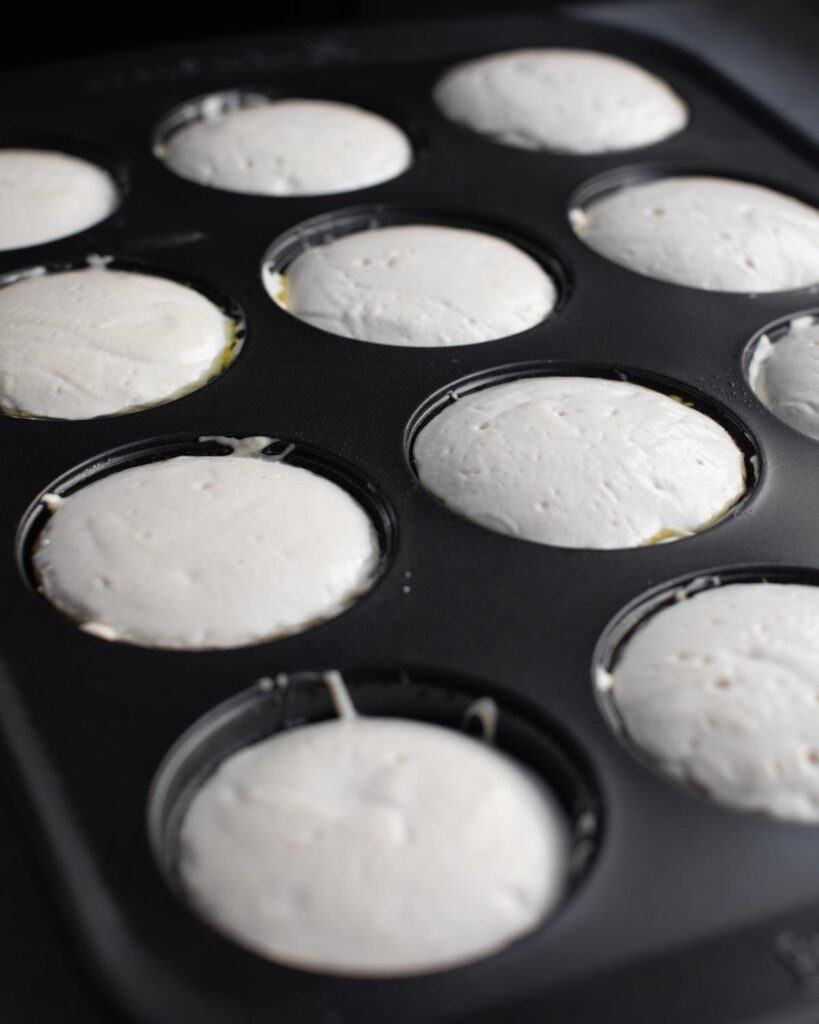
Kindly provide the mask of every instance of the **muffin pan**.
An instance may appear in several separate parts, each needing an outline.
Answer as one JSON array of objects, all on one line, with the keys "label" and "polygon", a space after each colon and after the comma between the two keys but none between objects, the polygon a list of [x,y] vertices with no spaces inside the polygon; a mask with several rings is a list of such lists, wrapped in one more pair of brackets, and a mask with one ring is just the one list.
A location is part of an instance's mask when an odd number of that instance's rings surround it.
[{"label": "muffin pan", "polygon": [[[19,785],[50,876],[92,970],[129,1017],[143,1022],[223,1024],[264,1020],[304,1024],[519,1021],[705,1024],[813,1022],[819,973],[819,829],[725,810],[655,775],[626,750],[598,705],[593,673],[623,609],[681,578],[819,570],[819,447],[775,419],[752,394],[743,372],[744,349],[762,327],[817,306],[811,289],[755,296],[708,293],[640,277],[595,255],[573,233],[568,214],[590,184],[686,172],[736,177],[765,184],[819,206],[815,148],[700,62],[630,33],[543,18],[507,18],[208,42],[13,74],[3,81],[11,107],[0,145],[46,146],[94,159],[115,174],[123,201],[114,216],[74,238],[0,254],[3,276],[36,265],[76,265],[93,252],[212,291],[245,313],[246,339],[235,365],[198,392],[134,415],[73,422],[2,419],[5,509],[0,524],[0,594],[8,610],[0,677],[0,731],[10,773]],[[499,743],[530,762],[561,791],[569,818],[581,823],[576,884],[557,914],[531,935],[492,958],[440,974],[397,980],[344,979],[280,967],[242,950],[202,923],[172,891],[174,816],[196,778],[236,744],[329,712],[314,675],[331,667],[349,677],[364,709],[458,723],[468,700],[489,695],[501,708]],[[238,650],[185,653],[104,643],[55,613],[31,586],[28,552],[44,513],[36,497],[132,460],[170,455],[216,435],[282,438],[344,485],[368,493],[386,555],[377,584],[344,614],[300,634]],[[408,443],[419,422],[468,379],[487,382],[521,374],[521,367],[617,375],[681,391],[730,428],[756,470],[749,495],[713,528],[673,544],[609,551],[557,549],[498,535],[454,515],[421,489],[413,472]],[[334,337],[295,319],[270,300],[260,278],[264,260],[293,256],[293,239],[390,219],[399,216],[487,227],[523,245],[557,274],[562,300],[547,321],[508,339],[452,349],[401,349]],[[384,114],[405,130],[415,146],[412,167],[390,182],[341,197],[273,198],[230,194],[181,180],[152,155],[152,141],[169,115],[202,95],[232,91],[341,99]],[[448,122],[434,107],[430,90],[447,67],[481,54],[534,44],[585,47],[623,55],[665,79],[690,106],[691,122],[681,134],[645,149],[591,156],[534,153],[501,146]],[[293,710],[255,681],[290,673]]]},{"label": "muffin pan", "polygon": [[[411,719],[483,736],[537,776],[548,778],[568,844],[564,880],[558,900],[562,903],[581,882],[593,856],[599,815],[593,788],[569,742],[552,723],[534,722],[509,705],[488,708],[468,690],[474,681],[373,668],[347,674],[346,686],[356,712],[365,716],[385,716],[397,722]],[[158,772],[149,801],[149,831],[154,853],[171,886],[184,895],[184,873],[180,868],[180,831],[194,797],[217,763],[279,731],[337,718],[336,699],[322,673],[307,672],[269,676],[204,716],[175,744]],[[366,976],[367,971],[360,968],[354,973]],[[410,974],[422,973],[417,967]]]}]

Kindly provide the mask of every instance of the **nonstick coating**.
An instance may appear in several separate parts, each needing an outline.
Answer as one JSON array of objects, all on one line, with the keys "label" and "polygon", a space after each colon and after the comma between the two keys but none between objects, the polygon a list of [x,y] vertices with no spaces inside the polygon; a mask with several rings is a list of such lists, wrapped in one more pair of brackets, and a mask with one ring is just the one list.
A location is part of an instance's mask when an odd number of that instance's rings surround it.
[{"label": "nonstick coating", "polygon": [[[53,884],[92,970],[130,1016],[144,1022],[331,1024],[548,1021],[552,1024],[799,1024],[819,1017],[812,983],[819,971],[819,829],[726,811],[658,777],[622,744],[597,704],[592,681],[595,646],[619,611],[655,586],[726,568],[819,568],[819,446],[780,423],[756,400],[743,377],[742,352],[762,326],[818,305],[811,290],[754,296],[708,293],[640,277],[593,254],[571,231],[567,210],[589,182],[672,173],[704,173],[746,178],[819,205],[815,148],[706,67],[681,53],[633,34],[566,21],[510,17],[205,42],[12,74],[4,79],[2,145],[48,145],[97,159],[117,175],[124,201],[111,218],[74,238],[0,255],[0,275],[38,264],[71,264],[95,252],[192,282],[237,304],[246,317],[247,339],[235,363],[222,377],[181,400],[136,414],[74,423],[0,419],[4,503],[0,524],[0,595],[5,613],[0,680],[0,725],[8,768],[22,788]],[[339,979],[284,968],[243,951],[202,924],[172,892],[152,855],[145,818],[150,784],[167,750],[198,718],[264,676],[335,667],[366,676],[379,669],[445,683],[455,675],[469,693],[492,696],[561,741],[599,803],[602,827],[592,865],[553,921],[510,949],[482,962],[433,976],[393,981]],[[392,513],[389,561],[378,584],[346,613],[302,634],[236,651],[187,653],[136,648],[88,637],[48,607],[24,574],[27,508],[53,482],[123,446],[217,434],[280,437],[325,454],[375,488],[375,502]],[[671,544],[621,551],[560,550],[500,536],[454,515],[419,488],[407,449],[413,425],[454,382],[530,364],[657,380],[696,394],[748,441],[760,468],[752,493],[732,514],[701,535]],[[406,216],[486,226],[519,241],[558,273],[562,302],[548,321],[510,339],[454,349],[400,349],[332,337],[287,315],[264,292],[259,271],[269,248],[315,217],[337,226],[362,216],[377,220]],[[230,88],[353,101],[394,119],[413,139],[416,160],[408,173],[374,188],[328,197],[273,199],[210,190],[175,177],[151,154],[153,135],[165,116],[190,98]],[[596,156],[553,155],[500,146],[446,121],[431,103],[430,88],[457,59],[533,44],[599,48],[630,58],[669,81],[691,107],[691,125],[678,136],[644,149]]]}]

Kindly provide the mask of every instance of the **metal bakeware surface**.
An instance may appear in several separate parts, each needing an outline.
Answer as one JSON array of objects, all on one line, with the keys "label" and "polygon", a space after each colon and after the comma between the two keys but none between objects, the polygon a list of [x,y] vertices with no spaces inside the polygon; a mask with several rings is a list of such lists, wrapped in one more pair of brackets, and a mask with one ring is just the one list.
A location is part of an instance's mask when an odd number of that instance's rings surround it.
[{"label": "metal bakeware surface", "polygon": [[[745,347],[762,326],[818,305],[812,290],[754,296],[708,293],[640,277],[599,257],[574,236],[567,215],[573,196],[600,176],[708,173],[761,182],[819,206],[815,148],[696,59],[631,33],[559,20],[513,17],[233,39],[16,73],[3,79],[0,145],[43,145],[88,156],[113,170],[123,202],[108,220],[73,238],[0,254],[0,275],[41,264],[73,264],[94,252],[213,289],[245,312],[247,337],[233,367],[184,399],[136,414],[81,422],[0,420],[4,507],[0,516],[0,599],[5,610],[1,647],[0,725],[7,766],[21,788],[51,877],[92,970],[133,1019],[157,1024],[267,1022],[287,1024],[544,1021],[560,1024],[806,1024],[819,1016],[819,829],[729,812],[658,778],[621,744],[597,704],[592,679],[597,642],[624,606],[669,581],[732,567],[819,570],[819,446],[778,422],[751,394],[741,368]],[[152,855],[145,815],[151,781],[165,754],[192,723],[263,676],[328,668],[447,681],[453,677],[559,733],[596,794],[601,826],[590,868],[555,918],[502,954],[456,970],[413,979],[362,981],[287,969],[243,951],[201,923],[172,892]],[[82,633],[39,598],[24,573],[27,509],[52,482],[121,448],[214,435],[264,434],[318,450],[372,484],[394,516],[388,562],[375,588],[341,616],[296,636],[235,651],[184,653],[111,644]],[[673,544],[622,551],[560,550],[494,534],[450,513],[419,487],[406,440],[434,397],[470,377],[504,375],[521,364],[604,372],[686,389],[749,438],[760,468],[748,499],[709,531]],[[363,210],[375,220],[407,216],[487,226],[520,242],[559,272],[560,306],[544,323],[506,340],[452,349],[399,349],[332,337],[279,310],[262,287],[260,267],[270,247],[304,222],[355,223]],[[207,189],[172,175],[152,153],[153,134],[168,114],[193,97],[230,89],[348,100],[385,114],[407,130],[416,149],[413,167],[392,181],[347,195],[267,199]],[[501,146],[446,121],[431,101],[431,87],[457,59],[532,44],[578,46],[620,53],[665,78],[691,107],[690,125],[676,137],[639,150],[591,156],[534,153]]]}]

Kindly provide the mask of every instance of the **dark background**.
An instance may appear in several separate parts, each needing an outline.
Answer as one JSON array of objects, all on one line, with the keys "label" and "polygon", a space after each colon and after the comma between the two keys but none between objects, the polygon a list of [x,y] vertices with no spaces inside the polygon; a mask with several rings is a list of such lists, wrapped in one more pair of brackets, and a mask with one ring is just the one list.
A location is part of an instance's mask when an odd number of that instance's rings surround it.
[{"label": "dark background", "polygon": [[[819,141],[819,0],[633,0],[629,2],[556,4],[515,1],[512,10],[545,11],[556,6],[576,17],[591,18],[649,32],[694,51]],[[132,5],[101,7],[98,14],[76,4],[54,12],[40,5],[16,6],[13,28],[6,28],[0,70],[98,54],[253,31],[274,31],[323,25],[348,25],[367,20],[406,20],[447,15],[503,13],[506,8],[496,0],[449,0],[437,4],[418,0],[357,0],[327,8],[295,3],[264,6],[265,17],[208,17],[201,8],[186,4],[184,19],[174,10]],[[5,1024],[110,1024],[119,1019],[88,984],[51,903],[42,893],[42,883],[22,834],[20,814],[9,793],[0,791],[0,1023]],[[0,91],[0,108],[12,112],[14,98]]]},{"label": "dark background", "polygon": [[14,36],[6,38],[0,66],[10,67],[91,55],[126,48],[136,48],[256,31],[278,31],[315,25],[347,25],[366,20],[392,21],[454,15],[503,13],[507,10],[532,11],[545,10],[559,5],[545,0],[518,0],[508,5],[495,0],[347,0],[331,3],[280,2],[260,5],[255,16],[250,14],[249,5],[242,5],[241,14],[223,10],[207,16],[204,6],[185,4],[174,9],[168,5],[139,5],[109,6],[108,12],[97,16],[82,13],[76,4],[48,11],[47,18],[39,5],[16,10]]}]

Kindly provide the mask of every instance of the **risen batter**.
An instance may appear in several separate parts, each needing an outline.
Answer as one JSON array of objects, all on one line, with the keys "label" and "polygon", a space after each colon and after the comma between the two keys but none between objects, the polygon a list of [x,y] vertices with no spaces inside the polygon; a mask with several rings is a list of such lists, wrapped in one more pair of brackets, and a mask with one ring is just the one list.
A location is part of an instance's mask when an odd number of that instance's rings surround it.
[{"label": "risen batter", "polygon": [[541,149],[587,154],[626,149],[655,143],[681,130],[687,122],[687,107],[664,82],[633,63],[610,54],[571,49],[541,48],[499,53],[466,62],[449,70],[435,88],[434,97],[441,110],[451,119],[507,145],[536,150]]},{"label": "risen batter", "polygon": [[242,944],[271,959],[308,969],[363,976],[397,975],[439,970],[489,955],[536,927],[563,896],[567,874],[568,839],[565,818],[550,794],[524,769],[486,744],[447,728],[403,719],[350,718],[290,729],[227,758],[194,798],[181,829],[181,877],[187,893],[203,915]]},{"label": "risen batter", "polygon": [[346,491],[310,471],[274,460],[236,456],[183,456],[115,472],[60,500],[39,538],[32,561],[46,597],[87,631],[104,638],[151,646],[194,649],[240,646],[298,631],[339,613],[369,586],[379,555],[379,545],[368,516]]},{"label": "risen batter", "polygon": [[602,196],[583,210],[572,210],[571,218],[577,232],[587,245],[612,261],[646,276],[706,290],[755,293],[801,288],[819,282],[819,210],[786,195],[758,185],[727,179],[690,176],[667,178],[629,186]]},{"label": "risen batter", "polygon": [[363,188],[394,178],[409,167],[413,154],[407,136],[395,125],[379,115],[348,104],[313,99],[282,99],[225,111],[216,104],[206,105],[201,119],[195,120],[173,133],[158,152],[172,170],[184,178],[216,188],[245,193],[282,196],[338,193]]},{"label": "risen batter", "polygon": [[810,315],[792,320],[785,333],[773,342],[764,335],[757,344],[749,369],[750,382],[760,400],[780,419],[797,430],[819,441],[819,321]]},{"label": "risen batter", "polygon": [[819,588],[794,584],[752,583],[719,586],[670,605],[651,617],[627,642],[608,682],[627,734],[662,770],[705,791],[714,800],[745,810],[763,810],[779,817],[808,821],[819,821]]},{"label": "risen batter", "polygon": [[641,546],[688,535],[709,526],[735,504],[745,489],[744,458],[729,434],[709,417],[665,395],[631,383],[593,378],[552,376],[519,380],[470,393],[453,402],[421,429],[413,447],[420,482],[457,513],[501,533],[559,547],[612,548]]},{"label": "risen batter", "polygon": [[78,233],[106,218],[118,205],[117,190],[110,176],[100,168],[79,158],[62,153],[42,150],[0,149],[0,250],[14,249],[38,244]]},{"label": "risen batter", "polygon": [[281,275],[265,267],[264,282],[272,297],[296,317],[331,333],[360,340],[400,346],[454,346],[489,341],[526,330],[543,320],[550,312],[558,295],[553,281],[533,258],[503,239],[472,230],[426,224],[381,227],[340,237],[329,243],[307,249]]},{"label": "risen batter", "polygon": [[30,416],[78,419],[130,411],[176,398],[211,379],[228,363],[236,346],[235,327],[216,306],[195,290],[157,276],[92,267],[83,269],[30,276],[0,288],[0,407],[6,412]]}]

